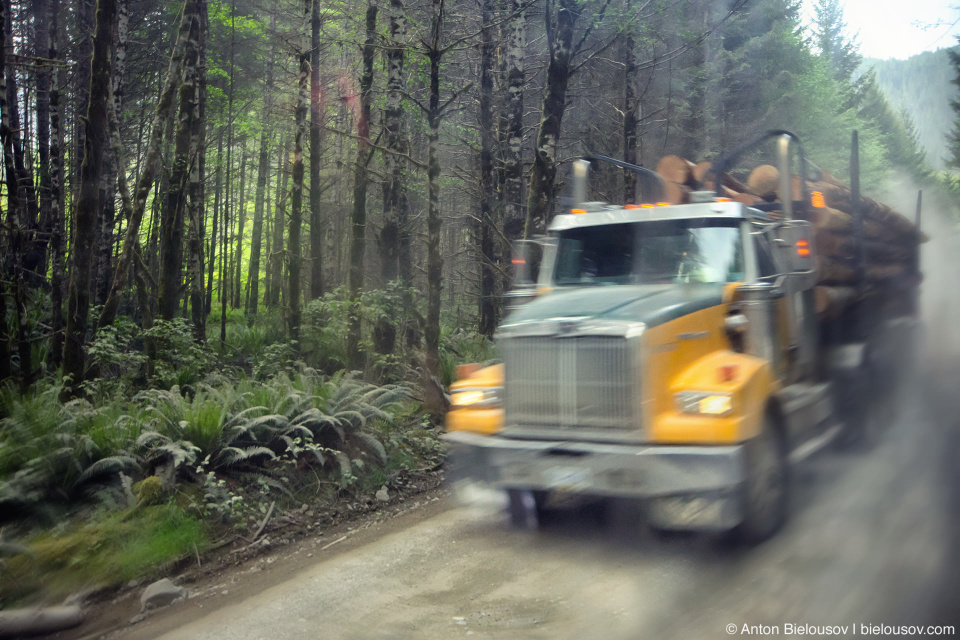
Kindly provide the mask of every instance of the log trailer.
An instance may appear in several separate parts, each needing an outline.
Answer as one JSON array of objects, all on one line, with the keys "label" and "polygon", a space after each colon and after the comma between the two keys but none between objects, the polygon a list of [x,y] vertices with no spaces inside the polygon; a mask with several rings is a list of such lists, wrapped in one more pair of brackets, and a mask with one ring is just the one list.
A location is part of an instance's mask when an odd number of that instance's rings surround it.
[{"label": "log trailer", "polygon": [[[864,215],[851,212],[853,292],[831,306],[818,298],[817,209],[823,194],[809,192],[809,183],[823,177],[807,164],[799,139],[787,131],[771,131],[713,164],[714,183],[722,183],[734,162],[763,142],[777,144],[780,193],[793,195],[770,203],[754,198],[749,205],[724,196],[720,188],[692,192],[688,204],[657,203],[665,188],[638,206],[585,202],[590,159],[574,163],[573,207],[551,220],[535,282],[530,270],[530,243],[520,243],[513,259],[516,272],[511,311],[495,335],[502,361],[467,375],[450,386],[452,406],[445,419],[452,475],[507,491],[511,519],[518,525],[534,524],[556,493],[642,500],[649,523],[657,528],[726,531],[750,543],[770,537],[788,517],[790,467],[839,438],[861,438],[871,427],[873,410],[895,377],[916,328],[920,230],[904,241],[912,252],[907,272],[882,280],[869,278],[864,262]],[[856,132],[851,153],[851,199],[856,210],[860,202]],[[650,171],[614,160],[602,159],[649,177]],[[799,182],[790,166],[799,160]]]}]

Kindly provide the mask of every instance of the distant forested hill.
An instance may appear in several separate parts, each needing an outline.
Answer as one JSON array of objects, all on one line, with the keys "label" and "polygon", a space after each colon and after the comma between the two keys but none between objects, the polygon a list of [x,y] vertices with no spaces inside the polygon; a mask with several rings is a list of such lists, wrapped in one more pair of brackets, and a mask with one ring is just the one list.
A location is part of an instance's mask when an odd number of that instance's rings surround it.
[{"label": "distant forested hill", "polygon": [[952,76],[946,48],[932,52],[924,52],[904,60],[881,60],[865,58],[858,73],[865,73],[871,66],[875,71],[878,84],[893,107],[898,110],[905,108],[916,124],[920,142],[927,151],[927,161],[937,169],[944,168],[945,136],[951,130],[953,115],[948,101],[957,97],[957,87],[951,83]]}]

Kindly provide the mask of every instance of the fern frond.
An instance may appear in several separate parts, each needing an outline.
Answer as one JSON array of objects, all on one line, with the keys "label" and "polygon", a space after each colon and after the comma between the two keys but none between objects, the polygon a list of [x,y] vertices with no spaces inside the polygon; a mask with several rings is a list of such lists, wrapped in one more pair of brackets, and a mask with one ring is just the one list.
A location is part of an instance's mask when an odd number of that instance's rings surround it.
[{"label": "fern frond", "polygon": [[366,433],[358,433],[353,436],[358,440],[363,443],[364,446],[376,455],[381,465],[385,467],[388,462],[388,458],[386,450],[382,443],[376,438],[370,434]]},{"label": "fern frond", "polygon": [[349,457],[343,452],[334,450],[332,453],[337,461],[341,475],[348,474],[352,471],[352,466]]},{"label": "fern frond", "polygon": [[121,456],[102,458],[86,468],[74,484],[74,486],[79,486],[92,479],[100,476],[117,473],[124,471],[132,471],[139,470],[139,465],[136,459],[129,456]]}]

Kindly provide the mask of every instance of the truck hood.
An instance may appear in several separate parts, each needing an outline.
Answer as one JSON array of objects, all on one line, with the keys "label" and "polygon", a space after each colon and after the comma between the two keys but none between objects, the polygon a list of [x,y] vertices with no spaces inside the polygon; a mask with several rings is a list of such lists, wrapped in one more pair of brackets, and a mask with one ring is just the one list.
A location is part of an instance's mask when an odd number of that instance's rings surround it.
[{"label": "truck hood", "polygon": [[536,299],[518,309],[505,320],[505,325],[551,319],[575,317],[604,318],[625,321],[642,322],[649,328],[700,310],[722,304],[724,284],[686,284],[589,286],[557,290]]}]

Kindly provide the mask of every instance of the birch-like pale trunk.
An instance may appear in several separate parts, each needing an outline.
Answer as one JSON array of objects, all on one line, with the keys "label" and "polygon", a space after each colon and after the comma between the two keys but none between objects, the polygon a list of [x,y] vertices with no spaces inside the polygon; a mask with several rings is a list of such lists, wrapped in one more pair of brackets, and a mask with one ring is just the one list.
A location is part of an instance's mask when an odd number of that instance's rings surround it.
[{"label": "birch-like pale trunk", "polygon": [[504,231],[508,240],[515,240],[522,236],[524,228],[523,175],[523,118],[525,74],[524,56],[526,47],[526,5],[524,0],[509,0],[508,8],[510,16],[507,22],[506,63],[506,92],[504,110],[506,125],[505,145],[502,151],[504,168]]},{"label": "birch-like pale trunk", "polygon": [[482,35],[481,40],[479,114],[480,140],[479,215],[475,224],[475,235],[480,263],[479,332],[485,336],[492,337],[497,321],[496,305],[497,306],[495,266],[497,259],[495,248],[494,224],[494,206],[495,190],[493,158],[495,139],[493,112],[493,87],[495,56],[494,29],[494,0],[481,0]]},{"label": "birch-like pale trunk", "polygon": [[[623,95],[622,144],[623,160],[628,163],[637,164],[637,143],[638,111],[639,107],[635,82],[637,74],[635,38],[633,34],[632,25],[628,25],[624,34],[622,47],[623,79]],[[636,203],[637,191],[637,174],[632,171],[623,170],[624,180],[623,203]],[[626,0],[626,6],[629,15],[630,0]]]},{"label": "birch-like pale trunk", "polygon": [[549,60],[546,73],[546,82],[537,137],[533,166],[530,175],[524,236],[528,237],[545,229],[547,221],[552,212],[556,194],[557,150],[566,103],[566,95],[571,69],[574,30],[581,8],[577,0],[546,0],[545,17]]}]

